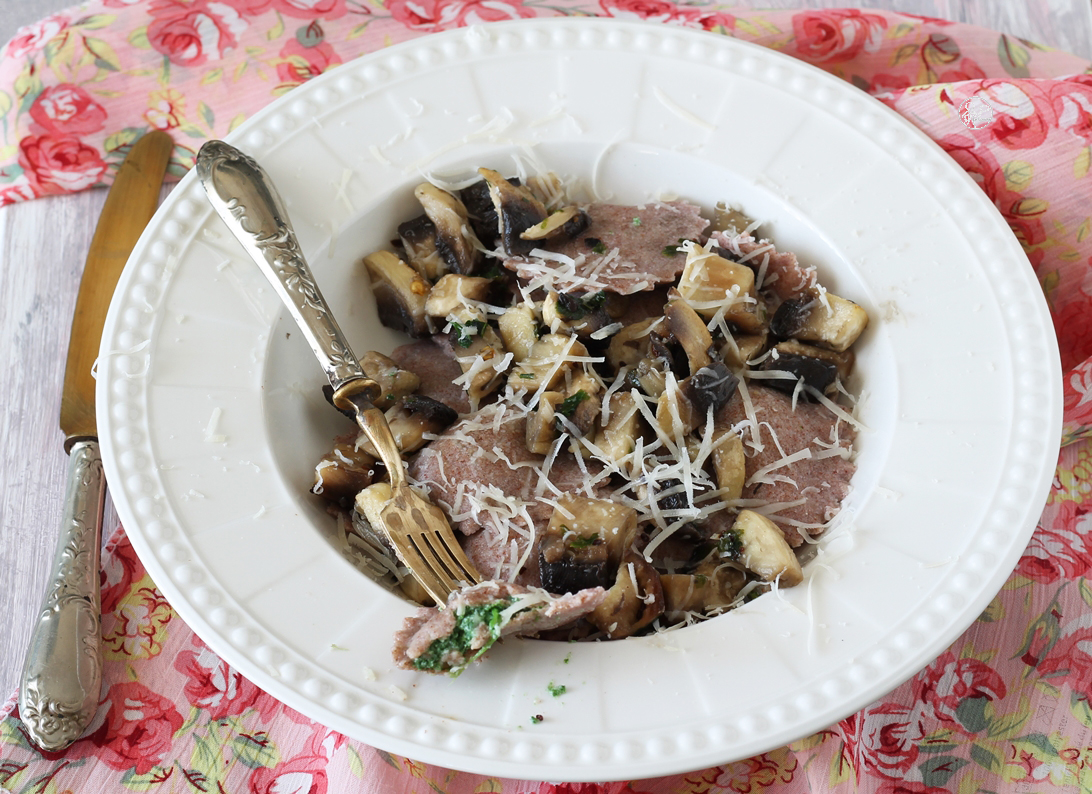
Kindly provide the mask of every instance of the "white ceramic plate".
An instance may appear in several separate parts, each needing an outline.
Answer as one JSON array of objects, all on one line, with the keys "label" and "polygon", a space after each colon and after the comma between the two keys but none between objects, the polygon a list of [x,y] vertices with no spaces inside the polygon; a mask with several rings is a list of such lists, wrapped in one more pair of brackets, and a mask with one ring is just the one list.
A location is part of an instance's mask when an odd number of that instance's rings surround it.
[{"label": "white ceramic plate", "polygon": [[[229,138],[264,164],[285,198],[304,249],[355,350],[390,349],[403,340],[378,324],[359,258],[390,240],[396,223],[414,214],[412,190],[424,171],[464,174],[481,164],[513,172],[513,154],[586,179],[617,201],[640,201],[668,190],[709,207],[722,198],[741,203],[779,245],[816,264],[831,290],[861,302],[874,318],[858,356],[865,402],[857,475],[838,528],[823,543],[824,567],[811,566],[807,583],[704,624],[663,635],[598,645],[510,641],[458,680],[391,669],[390,637],[411,607],[358,573],[330,542],[331,522],[308,492],[313,464],[346,425],[320,398],[321,373],[258,272],[212,212],[191,173],[155,216],[127,266],[108,317],[99,369],[100,431],[111,489],[133,543],[158,585],[185,621],[221,655],[269,693],[316,720],[377,747],[448,767],[519,778],[565,780],[639,778],[698,768],[756,754],[832,724],[887,692],[919,670],[968,626],[1002,585],[1024,547],[1043,503],[1056,456],[1061,396],[1055,341],[1040,289],[1016,240],[977,186],[925,136],[860,91],[788,57],[725,37],[666,27],[585,19],[497,24],[418,39],[342,66],[273,103]],[[549,696],[551,681],[568,687],[563,697]]]}]

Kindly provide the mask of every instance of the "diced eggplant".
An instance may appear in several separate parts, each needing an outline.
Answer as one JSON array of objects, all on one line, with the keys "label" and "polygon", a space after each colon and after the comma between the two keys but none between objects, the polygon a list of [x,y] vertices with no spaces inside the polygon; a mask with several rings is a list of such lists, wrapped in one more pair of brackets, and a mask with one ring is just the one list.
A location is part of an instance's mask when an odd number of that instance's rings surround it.
[{"label": "diced eggplant", "polygon": [[729,370],[723,362],[717,361],[701,368],[679,385],[701,418],[705,417],[710,410],[715,414],[736,394],[739,378]]},{"label": "diced eggplant", "polygon": [[607,420],[599,429],[594,440],[596,447],[602,451],[607,459],[621,467],[634,450],[640,427],[640,414],[632,394],[624,392],[617,392],[611,396],[608,404],[609,412]]},{"label": "diced eggplant", "polygon": [[696,246],[687,255],[686,265],[680,277],[678,291],[688,301],[695,311],[707,320],[712,319],[728,303],[730,307],[724,316],[731,321],[734,313],[742,315],[750,314],[745,307],[749,298],[752,303],[755,298],[755,274],[749,267],[729,260],[712,252],[707,252]]},{"label": "diced eggplant", "polygon": [[711,231],[723,231],[734,235],[740,234],[752,225],[753,220],[738,209],[729,206],[724,202],[718,202],[715,206]]},{"label": "diced eggplant", "polygon": [[681,345],[669,331],[662,335],[659,331],[655,330],[649,333],[649,354],[652,358],[661,360],[665,374],[669,371],[674,374],[677,380],[681,380],[689,376],[690,372],[687,356]]},{"label": "diced eggplant", "polygon": [[555,409],[565,417],[581,435],[591,432],[601,411],[601,403],[598,397],[600,382],[582,370],[576,370],[565,392],[565,396]]},{"label": "diced eggplant", "polygon": [[[471,225],[478,238],[486,248],[491,250],[496,247],[499,236],[499,220],[496,207],[490,194],[489,185],[486,181],[478,181],[459,191],[459,197],[466,208]],[[519,179],[509,180],[512,184],[519,185]]]},{"label": "diced eggplant", "polygon": [[692,374],[712,363],[711,352],[713,348],[713,341],[709,331],[701,317],[689,304],[676,289],[671,289],[668,293],[668,302],[663,311],[668,331],[681,346],[687,356],[688,370],[687,375]]},{"label": "diced eggplant", "polygon": [[673,388],[669,383],[663,390],[657,399],[656,419],[660,435],[672,443],[685,437],[704,421],[704,416],[699,413],[681,385],[677,383]]},{"label": "diced eggplant", "polygon": [[548,562],[541,553],[539,563],[542,586],[547,592],[560,595],[596,587],[610,588],[611,580],[605,561],[593,562],[582,562],[565,555],[555,562]]},{"label": "diced eggplant", "polygon": [[704,613],[731,605],[745,581],[745,576],[739,571],[728,566],[706,563],[692,574],[660,574],[660,580],[663,588],[665,601],[665,617],[669,620],[676,621],[684,619],[688,612]]},{"label": "diced eggplant", "polygon": [[437,249],[437,233],[435,225],[427,215],[423,214],[398,226],[398,234],[406,255],[407,262],[427,280],[434,281],[446,272],[447,266]]},{"label": "diced eggplant", "polygon": [[351,504],[357,493],[370,485],[377,476],[376,457],[356,447],[355,436],[344,437],[335,444],[331,452],[323,457],[315,467],[315,480],[311,490],[315,494],[327,501],[345,507]]},{"label": "diced eggplant", "polygon": [[683,437],[705,424],[710,411],[714,414],[736,394],[738,379],[722,362],[715,362],[710,366],[702,368],[692,376],[680,381],[675,387],[665,386],[658,399],[656,414],[657,423],[663,435],[672,440]]},{"label": "diced eggplant", "polygon": [[646,394],[651,397],[660,398],[666,389],[666,377],[668,366],[663,358],[646,357],[640,360],[635,368],[630,374],[636,385]]},{"label": "diced eggplant", "polygon": [[481,258],[480,245],[470,226],[466,208],[457,197],[426,182],[418,186],[414,192],[425,212],[436,228],[436,250],[445,263],[447,270],[463,274],[472,274]]},{"label": "diced eggplant", "polygon": [[521,362],[528,358],[537,339],[537,320],[535,312],[531,305],[523,303],[506,310],[498,319],[498,330],[507,351],[513,353],[513,357],[516,362]]},{"label": "diced eggplant", "polygon": [[558,500],[558,507],[552,515],[540,548],[540,568],[544,589],[552,593],[564,593],[597,586],[610,587],[616,576],[616,571],[637,534],[637,515],[635,510],[608,500],[593,499],[565,494]]},{"label": "diced eggplant", "polygon": [[515,391],[535,391],[545,383],[547,389],[554,389],[564,382],[567,372],[572,372],[575,362],[563,360],[562,356],[588,357],[587,348],[575,338],[560,334],[545,334],[533,344],[529,355],[514,368],[508,381]]},{"label": "diced eggplant", "polygon": [[[496,391],[505,381],[506,370],[494,368],[493,363],[503,361],[505,353],[503,340],[487,321],[483,313],[475,308],[461,306],[447,316],[451,322],[449,337],[457,362],[464,373],[475,371],[465,389],[472,404]],[[482,367],[478,359],[491,364]]]},{"label": "diced eggplant", "polygon": [[413,337],[421,338],[429,335],[425,305],[430,288],[429,283],[423,279],[419,273],[391,252],[380,251],[367,256],[363,260],[371,279],[371,286],[380,320],[385,326],[402,331]]},{"label": "diced eggplant", "polygon": [[821,299],[818,295],[805,299],[790,299],[783,302],[778,308],[770,322],[770,331],[782,339],[793,338],[807,342],[812,342],[837,352],[844,352],[853,344],[868,325],[868,315],[858,304],[827,292]]},{"label": "diced eggplant", "polygon": [[839,377],[845,380],[852,372],[855,360],[855,356],[852,350],[839,352],[816,346],[805,344],[793,339],[778,343],[774,348],[778,356],[783,357],[789,355],[805,356],[833,364],[837,369]]},{"label": "diced eggplant", "polygon": [[526,446],[529,451],[536,454],[545,455],[549,453],[554,443],[560,434],[557,426],[556,415],[556,407],[565,398],[561,392],[549,391],[543,393],[540,397],[536,410],[527,416],[525,427]]},{"label": "diced eggplant", "polygon": [[756,334],[744,334],[734,335],[723,344],[720,350],[721,359],[732,368],[737,370],[745,368],[748,362],[758,357],[765,349],[767,341],[767,334],[764,332]]},{"label": "diced eggplant", "polygon": [[468,301],[483,302],[488,297],[493,285],[490,279],[453,273],[449,273],[442,276],[432,287],[427,299],[425,309],[429,317],[446,318],[458,309],[467,307]]},{"label": "diced eggplant", "polygon": [[650,328],[664,324],[661,316],[652,318],[628,325],[623,328],[611,338],[606,358],[613,371],[617,373],[623,366],[634,367],[648,356]]},{"label": "diced eggplant", "polygon": [[730,427],[715,427],[714,432],[718,434],[715,440],[712,454],[713,466],[718,486],[721,490],[723,499],[730,500],[740,499],[746,479],[746,457],[741,436],[731,431]]},{"label": "diced eggplant", "polygon": [[618,568],[614,583],[608,591],[606,599],[588,615],[588,619],[610,639],[618,639],[630,636],[651,624],[664,610],[664,596],[658,572],[640,555],[629,552],[623,558]]},{"label": "diced eggplant", "polygon": [[549,327],[552,333],[571,333],[586,339],[612,322],[604,307],[605,293],[601,292],[585,296],[550,291],[542,302],[543,323]]},{"label": "diced eggplant", "polygon": [[803,573],[799,561],[778,527],[771,520],[756,512],[744,509],[738,515],[732,529],[737,534],[740,546],[740,560],[744,566],[765,581],[778,580],[779,586],[792,587],[803,581]]},{"label": "diced eggplant", "polygon": [[808,356],[788,354],[776,357],[770,356],[759,366],[762,371],[788,372],[793,378],[772,378],[764,381],[765,385],[783,392],[791,394],[795,391],[798,381],[802,380],[804,384],[822,393],[832,387],[838,375],[837,366],[833,363]]},{"label": "diced eggplant", "polygon": [[416,374],[402,369],[390,358],[375,351],[368,351],[359,361],[366,375],[377,383],[381,390],[380,394],[373,402],[382,409],[390,407],[400,399],[416,391],[420,384],[420,379]]},{"label": "diced eggplant", "polygon": [[498,216],[498,228],[500,241],[504,251],[510,256],[525,255],[538,246],[536,241],[523,239],[520,234],[547,219],[547,212],[544,205],[529,190],[512,184],[496,171],[481,167],[478,171],[488,185],[489,192]]},{"label": "diced eggplant", "polygon": [[770,320],[769,329],[772,334],[781,339],[793,338],[805,328],[811,312],[812,299],[789,298],[782,302],[774,313]]}]

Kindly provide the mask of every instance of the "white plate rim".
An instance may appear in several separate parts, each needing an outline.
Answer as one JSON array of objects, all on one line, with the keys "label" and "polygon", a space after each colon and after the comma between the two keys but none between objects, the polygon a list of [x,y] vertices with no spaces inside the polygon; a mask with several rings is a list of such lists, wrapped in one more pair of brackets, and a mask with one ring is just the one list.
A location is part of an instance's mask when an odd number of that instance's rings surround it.
[{"label": "white plate rim", "polygon": [[[898,680],[882,675],[843,676],[832,686],[824,707],[787,721],[778,716],[779,702],[744,726],[712,724],[705,733],[682,735],[671,728],[661,734],[605,741],[591,752],[575,751],[554,733],[541,739],[503,727],[465,726],[458,721],[413,714],[412,697],[404,708],[376,695],[378,706],[354,692],[348,694],[312,659],[301,662],[302,674],[293,682],[271,674],[259,660],[263,654],[246,640],[246,615],[236,613],[219,625],[210,618],[210,605],[197,603],[198,588],[210,589],[199,555],[188,556],[184,532],[171,532],[170,513],[159,510],[139,467],[157,458],[147,436],[154,433],[136,401],[122,387],[134,383],[126,363],[139,365],[137,354],[118,355],[144,334],[154,342],[152,326],[131,322],[133,301],[155,299],[155,286],[174,277],[173,267],[154,247],[179,240],[195,214],[193,177],[189,174],[170,197],[139,242],[120,284],[104,331],[98,389],[104,462],[117,508],[142,562],[182,618],[215,650],[253,681],[292,707],[344,733],[393,752],[453,768],[511,777],[559,780],[602,780],[653,776],[708,766],[761,752],[821,728],[865,706],[926,663],[967,627],[1005,581],[1032,531],[1054,468],[1049,439],[1060,437],[1061,393],[1054,336],[1041,294],[1021,325],[1013,325],[1043,353],[1039,362],[1023,359],[1018,364],[1041,384],[1034,407],[1030,400],[1014,404],[1012,443],[1039,452],[1019,472],[1031,475],[1017,503],[1001,502],[983,525],[1006,545],[968,582],[953,578],[940,594],[959,603],[958,620],[934,614],[935,636],[903,655]],[[368,81],[376,70],[397,70],[426,49],[433,58],[451,41],[478,55],[505,52],[512,46],[585,50],[615,36],[617,46],[654,57],[691,58],[723,57],[722,68],[751,80],[779,83],[793,77],[807,77],[853,111],[859,98],[869,104],[870,135],[891,135],[907,147],[894,156],[930,167],[953,188],[950,195],[938,197],[939,204],[973,212],[975,235],[993,237],[992,244],[974,246],[983,256],[999,257],[1020,291],[1035,283],[1023,253],[1002,220],[971,180],[926,137],[893,112],[819,70],[763,48],[710,34],[618,21],[559,19],[516,22],[438,34],[380,51],[314,80],[253,117],[227,139],[258,154],[280,134],[273,126],[278,108],[340,91],[354,79]],[[438,742],[421,735],[431,727],[443,738]],[[1002,536],[1001,523],[1017,528]],[[1046,419],[1039,415],[1043,405],[1051,406]],[[371,708],[371,721],[360,715]]]}]

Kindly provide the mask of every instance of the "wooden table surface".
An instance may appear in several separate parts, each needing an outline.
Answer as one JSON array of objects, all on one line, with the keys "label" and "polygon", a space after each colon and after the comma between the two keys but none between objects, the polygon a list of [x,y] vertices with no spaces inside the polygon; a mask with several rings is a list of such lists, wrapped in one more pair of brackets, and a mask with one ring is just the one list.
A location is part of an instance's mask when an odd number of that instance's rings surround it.
[{"label": "wooden table surface", "polygon": [[[39,607],[58,532],[67,463],[58,426],[61,381],[71,319],[84,258],[106,192],[93,190],[66,197],[54,197],[0,209],[0,392],[6,398],[0,410],[0,485],[0,639],[0,703],[15,688],[32,624]],[[734,7],[798,8],[851,7],[884,8],[982,25],[1092,59],[1092,0],[773,0],[733,3]],[[8,41],[19,27],[70,5],[63,0],[0,0],[0,41]]]}]

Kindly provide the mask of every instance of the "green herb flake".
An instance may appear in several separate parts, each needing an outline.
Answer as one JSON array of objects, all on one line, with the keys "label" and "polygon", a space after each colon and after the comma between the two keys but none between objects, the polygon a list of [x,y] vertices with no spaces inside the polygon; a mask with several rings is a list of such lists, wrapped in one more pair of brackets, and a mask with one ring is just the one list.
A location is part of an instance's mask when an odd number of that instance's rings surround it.
[{"label": "green herb flake", "polygon": [[592,251],[597,254],[602,255],[607,253],[607,248],[602,242],[598,242],[597,244],[592,247]]},{"label": "green herb flake", "polygon": [[538,714],[532,716],[530,719],[531,723],[535,725],[540,724],[544,719],[542,715]]},{"label": "green herb flake", "polygon": [[642,222],[640,218],[635,216],[632,220],[632,226],[637,227],[641,226]]},{"label": "green herb flake", "polygon": [[556,412],[562,414],[567,418],[571,418],[577,407],[581,403],[590,397],[585,390],[581,389],[574,394],[562,401],[557,407]]},{"label": "green herb flake", "polygon": [[728,530],[717,540],[717,548],[722,556],[738,559],[742,553],[742,542],[738,531],[734,530]]},{"label": "green herb flake", "polygon": [[344,647],[340,646],[336,644],[331,644],[331,650],[338,651],[347,651],[348,649]]},{"label": "green herb flake", "polygon": [[570,663],[572,654],[571,655],[571,652],[565,656],[563,660],[564,665],[565,664],[569,664]]},{"label": "green herb flake", "polygon": [[520,372],[519,377],[523,379],[533,379],[536,377],[534,373],[521,373]]},{"label": "green herb flake", "polygon": [[571,540],[569,544],[570,549],[578,550],[588,548],[601,542],[601,537],[596,533],[584,536],[578,536]]},{"label": "green herb flake", "polygon": [[455,333],[455,344],[463,348],[468,348],[472,342],[474,336],[482,334],[486,327],[486,322],[478,320],[472,320],[464,325],[455,321],[451,321],[452,329]]},{"label": "green herb flake", "polygon": [[673,257],[677,255],[679,251],[679,245],[669,245],[662,248],[661,255],[669,257]]},{"label": "green herb flake", "polygon": [[562,684],[556,684],[552,681],[547,685],[547,689],[553,697],[557,698],[563,695],[567,692],[567,687]]}]

